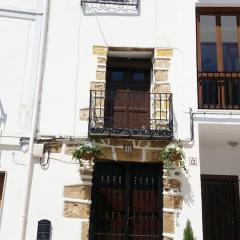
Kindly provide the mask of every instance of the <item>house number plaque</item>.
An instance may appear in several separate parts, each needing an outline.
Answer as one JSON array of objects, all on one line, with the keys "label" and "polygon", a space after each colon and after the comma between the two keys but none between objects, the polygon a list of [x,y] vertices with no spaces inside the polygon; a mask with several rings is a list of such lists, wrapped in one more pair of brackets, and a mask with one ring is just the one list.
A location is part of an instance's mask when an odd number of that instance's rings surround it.
[{"label": "house number plaque", "polygon": [[197,158],[195,157],[189,157],[189,165],[192,166],[197,166]]},{"label": "house number plaque", "polygon": [[132,154],[133,150],[133,145],[124,145],[123,148],[124,146],[124,150],[125,154]]}]

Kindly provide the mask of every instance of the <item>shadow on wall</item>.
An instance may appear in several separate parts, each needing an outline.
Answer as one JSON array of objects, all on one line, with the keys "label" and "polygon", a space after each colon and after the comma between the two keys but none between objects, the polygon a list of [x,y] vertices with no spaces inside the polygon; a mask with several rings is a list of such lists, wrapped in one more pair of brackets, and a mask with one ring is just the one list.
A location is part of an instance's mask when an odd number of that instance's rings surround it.
[{"label": "shadow on wall", "polygon": [[189,177],[184,174],[182,174],[182,192],[184,199],[185,204],[188,206],[192,206],[194,202],[194,197],[191,185],[189,181]]},{"label": "shadow on wall", "polygon": [[7,119],[7,115],[4,111],[4,110],[1,100],[0,101],[0,129],[4,129],[6,124]]},{"label": "shadow on wall", "polygon": [[[103,16],[140,16],[141,10],[140,8],[141,4],[140,0],[128,0],[131,2],[138,2],[137,6],[133,5],[123,5],[117,4],[99,3],[83,2],[81,3],[82,5],[83,14],[86,16],[92,16],[96,15]],[[92,0],[88,0],[90,1]]]},{"label": "shadow on wall", "polygon": [[173,114],[173,135],[174,135],[177,140],[179,135],[178,132],[178,124],[174,111]]}]

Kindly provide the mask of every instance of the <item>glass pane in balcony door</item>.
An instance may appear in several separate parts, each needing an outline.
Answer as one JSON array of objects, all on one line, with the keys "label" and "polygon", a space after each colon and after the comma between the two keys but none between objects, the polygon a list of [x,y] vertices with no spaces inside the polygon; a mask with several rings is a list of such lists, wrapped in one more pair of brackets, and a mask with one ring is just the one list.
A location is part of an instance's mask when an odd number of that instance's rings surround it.
[{"label": "glass pane in balcony door", "polygon": [[225,99],[226,106],[232,107],[233,105],[234,107],[235,108],[239,108],[240,104],[240,80],[238,79],[228,79],[224,81]]},{"label": "glass pane in balcony door", "polygon": [[201,15],[200,18],[200,33],[201,53],[201,64],[202,68],[201,71],[204,72],[216,72],[217,70],[217,54],[216,33],[216,18],[215,16],[205,15]]},{"label": "glass pane in balcony door", "polygon": [[239,65],[239,52],[238,48],[237,29],[237,20],[236,16],[221,16],[221,25],[222,41],[223,55],[224,71],[227,72],[236,72],[240,70]]},{"label": "glass pane in balcony door", "polygon": [[[200,18],[200,32],[201,54],[201,71],[204,72],[216,72],[218,71],[217,62],[217,52],[216,29],[216,18],[215,16],[207,15],[201,15]],[[216,106],[218,103],[218,92],[217,81],[213,80],[209,80],[207,79],[202,81],[203,95],[203,103],[207,105],[211,105]]]}]

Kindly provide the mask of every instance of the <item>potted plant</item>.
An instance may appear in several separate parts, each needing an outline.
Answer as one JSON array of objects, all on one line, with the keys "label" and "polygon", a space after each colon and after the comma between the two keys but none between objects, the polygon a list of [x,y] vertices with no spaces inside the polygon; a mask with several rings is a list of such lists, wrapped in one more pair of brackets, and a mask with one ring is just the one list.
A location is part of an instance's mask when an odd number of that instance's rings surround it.
[{"label": "potted plant", "polygon": [[191,224],[190,220],[187,220],[187,222],[186,226],[184,230],[183,236],[183,240],[196,240],[194,237],[193,230],[191,226]]},{"label": "potted plant", "polygon": [[78,147],[74,150],[72,154],[72,158],[77,160],[79,162],[80,166],[81,167],[85,167],[87,164],[88,166],[92,166],[94,165],[94,161],[95,157],[99,156],[101,154],[101,150],[96,146],[92,143],[90,142],[85,143],[85,144]]},{"label": "potted plant", "polygon": [[171,143],[165,147],[161,152],[160,150],[160,159],[161,161],[162,159],[164,168],[168,171],[171,169],[174,169],[175,166],[179,166],[181,168],[187,173],[188,173],[188,171],[185,165],[185,155],[181,145],[180,142],[176,142],[178,143]]}]

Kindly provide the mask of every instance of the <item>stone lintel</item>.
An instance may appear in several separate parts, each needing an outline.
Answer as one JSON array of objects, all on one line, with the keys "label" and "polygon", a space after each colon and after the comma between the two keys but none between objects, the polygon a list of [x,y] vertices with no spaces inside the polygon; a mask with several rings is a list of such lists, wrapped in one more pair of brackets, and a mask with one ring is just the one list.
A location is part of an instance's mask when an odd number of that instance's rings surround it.
[{"label": "stone lintel", "polygon": [[155,50],[155,56],[158,57],[172,57],[173,55],[173,50],[171,49],[162,49],[158,48],[156,49]]},{"label": "stone lintel", "polygon": [[142,160],[142,149],[133,148],[133,152],[128,154],[129,153],[125,153],[123,148],[117,148],[115,149],[116,151],[116,159],[120,161],[127,161],[142,162],[143,158]]},{"label": "stone lintel", "polygon": [[103,56],[107,56],[108,48],[103,46],[94,46],[93,49],[93,53],[94,55]]}]

